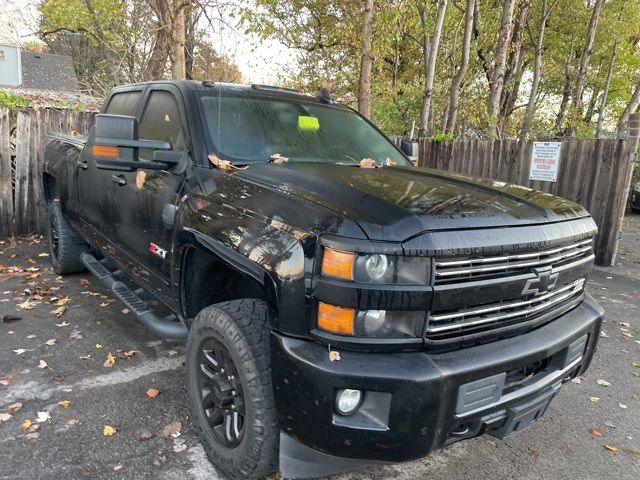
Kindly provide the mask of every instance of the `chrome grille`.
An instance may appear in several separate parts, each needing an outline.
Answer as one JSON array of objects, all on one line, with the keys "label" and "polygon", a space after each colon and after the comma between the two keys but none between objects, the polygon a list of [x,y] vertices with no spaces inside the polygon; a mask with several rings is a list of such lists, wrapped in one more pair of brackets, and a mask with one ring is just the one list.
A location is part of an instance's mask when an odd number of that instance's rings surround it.
[{"label": "chrome grille", "polygon": [[471,331],[475,331],[500,328],[516,322],[523,322],[537,317],[578,300],[582,299],[585,282],[584,277],[569,284],[527,300],[521,299],[501,302],[447,312],[437,312],[430,315],[426,334],[427,338],[438,338],[463,335]]},{"label": "chrome grille", "polygon": [[524,253],[461,259],[439,259],[435,261],[435,285],[442,284],[455,283],[484,278],[497,277],[529,271],[533,268],[546,266],[557,267],[582,258],[590,257],[592,253],[592,238],[567,245]]}]

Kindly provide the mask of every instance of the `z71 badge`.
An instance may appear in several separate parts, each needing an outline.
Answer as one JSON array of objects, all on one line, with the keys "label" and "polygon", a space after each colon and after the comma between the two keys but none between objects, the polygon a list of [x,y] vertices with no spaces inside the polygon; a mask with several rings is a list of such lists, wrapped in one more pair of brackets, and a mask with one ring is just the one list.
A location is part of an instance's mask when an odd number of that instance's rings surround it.
[{"label": "z71 badge", "polygon": [[163,259],[166,259],[167,251],[161,248],[157,245],[154,243],[150,243],[149,250],[151,253]]}]

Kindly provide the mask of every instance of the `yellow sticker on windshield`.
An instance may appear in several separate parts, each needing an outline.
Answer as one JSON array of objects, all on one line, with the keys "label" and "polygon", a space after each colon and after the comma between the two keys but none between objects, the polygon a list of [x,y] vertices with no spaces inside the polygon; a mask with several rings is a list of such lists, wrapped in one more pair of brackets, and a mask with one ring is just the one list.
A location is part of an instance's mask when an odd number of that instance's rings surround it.
[{"label": "yellow sticker on windshield", "polygon": [[319,130],[320,126],[319,124],[319,120],[317,117],[307,116],[298,116],[298,127],[303,131],[315,132]]}]

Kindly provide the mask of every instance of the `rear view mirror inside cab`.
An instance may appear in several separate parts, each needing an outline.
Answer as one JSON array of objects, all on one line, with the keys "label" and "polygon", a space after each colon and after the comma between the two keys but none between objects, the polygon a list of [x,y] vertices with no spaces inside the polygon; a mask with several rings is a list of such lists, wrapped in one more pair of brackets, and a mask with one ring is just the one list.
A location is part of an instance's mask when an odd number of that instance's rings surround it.
[{"label": "rear view mirror inside cab", "polygon": [[320,129],[319,120],[317,117],[307,116],[298,116],[298,127],[301,131],[306,132],[316,132]]}]

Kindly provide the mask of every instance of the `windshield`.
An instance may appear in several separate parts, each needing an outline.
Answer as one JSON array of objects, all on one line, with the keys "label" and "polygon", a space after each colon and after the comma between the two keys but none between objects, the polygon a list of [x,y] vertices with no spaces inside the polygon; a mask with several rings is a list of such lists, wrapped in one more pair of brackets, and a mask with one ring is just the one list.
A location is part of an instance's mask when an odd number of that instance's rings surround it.
[{"label": "windshield", "polygon": [[199,99],[209,138],[219,157],[237,163],[266,162],[278,155],[288,158],[290,162],[342,163],[357,166],[362,159],[370,158],[380,165],[392,165],[409,166],[410,162],[381,134],[356,113],[346,108],[289,99],[255,96],[242,92],[202,94]]}]

